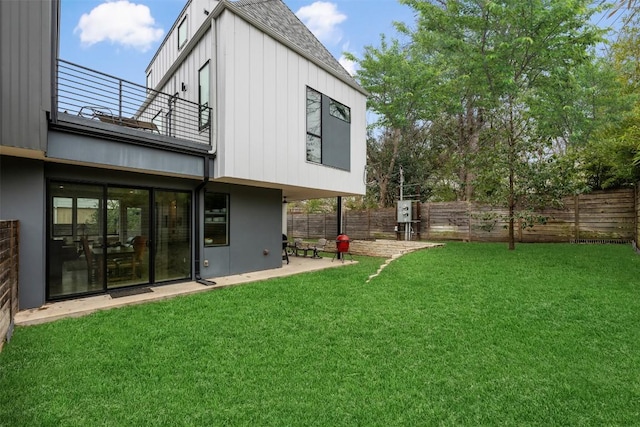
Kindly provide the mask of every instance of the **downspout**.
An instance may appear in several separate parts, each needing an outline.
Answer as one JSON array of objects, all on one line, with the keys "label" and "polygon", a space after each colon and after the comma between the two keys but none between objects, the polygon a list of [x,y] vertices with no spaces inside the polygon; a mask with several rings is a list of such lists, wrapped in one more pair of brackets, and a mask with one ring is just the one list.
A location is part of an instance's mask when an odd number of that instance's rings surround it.
[{"label": "downspout", "polygon": [[[343,234],[342,221],[342,197],[338,195],[337,200],[337,213],[336,217],[337,221],[337,234],[338,236],[342,234]],[[339,261],[343,258],[343,254],[337,250],[336,254]]]},{"label": "downspout", "polygon": [[204,175],[203,180],[194,190],[195,195],[194,202],[195,220],[194,224],[195,242],[194,259],[195,257],[195,276],[196,282],[207,285],[215,284],[215,282],[205,280],[201,278],[201,266],[200,268],[201,260],[201,251],[202,243],[200,239],[200,223],[201,219],[200,212],[200,193],[209,181],[210,175],[210,162],[215,159],[215,154],[212,156],[205,156],[204,159],[205,162],[204,167]]}]

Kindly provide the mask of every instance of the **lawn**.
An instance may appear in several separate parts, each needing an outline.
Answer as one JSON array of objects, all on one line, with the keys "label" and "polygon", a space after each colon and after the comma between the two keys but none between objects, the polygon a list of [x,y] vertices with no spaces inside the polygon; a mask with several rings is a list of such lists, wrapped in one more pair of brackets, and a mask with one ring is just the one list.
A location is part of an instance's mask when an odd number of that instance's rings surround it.
[{"label": "lawn", "polygon": [[415,252],[393,262],[368,284],[364,282],[379,266],[381,259],[358,258],[360,264],[97,313],[84,318],[67,319],[44,325],[17,328],[13,338],[0,355],[0,425],[32,426],[157,425],[474,425],[640,425],[640,259],[629,246],[545,245],[520,245],[511,253],[504,244],[449,243],[446,247]]}]

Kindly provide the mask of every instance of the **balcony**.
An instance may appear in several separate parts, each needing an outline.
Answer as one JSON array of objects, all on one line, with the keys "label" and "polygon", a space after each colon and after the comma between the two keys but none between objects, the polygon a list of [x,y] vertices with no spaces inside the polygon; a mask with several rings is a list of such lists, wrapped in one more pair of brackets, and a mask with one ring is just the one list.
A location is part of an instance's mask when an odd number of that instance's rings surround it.
[{"label": "balcony", "polygon": [[207,150],[211,147],[211,127],[212,109],[206,105],[202,105],[179,98],[179,93],[171,94],[160,92],[66,61],[59,59],[57,63],[56,102],[57,117],[53,120],[61,127],[69,127],[97,135],[103,135],[131,141],[145,141],[168,147]]}]

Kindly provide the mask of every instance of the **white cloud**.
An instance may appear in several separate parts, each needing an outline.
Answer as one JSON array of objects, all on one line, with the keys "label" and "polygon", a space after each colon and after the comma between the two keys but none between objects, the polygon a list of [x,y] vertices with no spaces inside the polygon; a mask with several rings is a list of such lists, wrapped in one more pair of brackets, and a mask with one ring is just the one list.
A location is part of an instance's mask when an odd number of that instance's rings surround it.
[{"label": "white cloud", "polygon": [[354,76],[356,72],[356,64],[355,62],[348,59],[343,55],[339,58],[339,62],[351,76]]},{"label": "white cloud", "polygon": [[348,18],[347,16],[337,10],[337,4],[321,1],[317,1],[308,6],[301,7],[296,13],[298,17],[322,43],[338,43],[342,37],[342,32],[337,26]]},{"label": "white cloud", "polygon": [[83,14],[74,30],[74,34],[79,33],[82,44],[88,46],[104,41],[108,41],[145,52],[151,48],[151,44],[161,39],[164,34],[164,30],[157,27],[148,7],[140,4],[131,3],[127,0],[120,0],[100,4],[87,14]]},{"label": "white cloud", "polygon": [[[354,76],[356,72],[356,62],[350,60],[346,58],[347,57],[343,54],[342,54],[338,61],[343,67],[350,75]],[[342,51],[344,52],[348,52],[349,50],[349,42],[347,42],[342,45]]]}]

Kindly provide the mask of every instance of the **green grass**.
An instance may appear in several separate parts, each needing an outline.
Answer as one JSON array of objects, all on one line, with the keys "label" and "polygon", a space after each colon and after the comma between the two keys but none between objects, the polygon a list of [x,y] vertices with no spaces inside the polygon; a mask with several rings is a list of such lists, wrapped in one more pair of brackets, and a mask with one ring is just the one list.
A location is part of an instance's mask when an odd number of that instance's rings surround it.
[{"label": "green grass", "polygon": [[445,247],[418,252],[397,259],[368,284],[365,279],[376,270],[382,260],[362,257],[358,265],[246,285],[144,305],[123,308],[37,326],[17,328],[13,338],[0,355],[0,425],[50,426],[139,425],[518,425],[640,425],[640,259],[628,246],[520,245],[511,253],[502,244],[449,244]]}]

